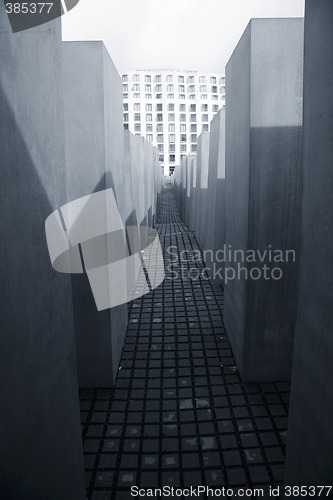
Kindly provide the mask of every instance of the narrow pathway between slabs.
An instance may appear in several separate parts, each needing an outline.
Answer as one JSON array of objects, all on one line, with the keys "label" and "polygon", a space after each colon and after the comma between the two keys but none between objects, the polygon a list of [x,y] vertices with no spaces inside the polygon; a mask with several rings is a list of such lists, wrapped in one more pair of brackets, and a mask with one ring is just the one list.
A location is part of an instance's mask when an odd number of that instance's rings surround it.
[{"label": "narrow pathway between slabs", "polygon": [[[164,283],[152,292],[130,304],[129,321],[116,388],[80,390],[80,395],[88,498],[95,500],[131,499],[130,487],[152,488],[165,486],[186,487],[201,485],[216,488],[227,486],[236,492],[240,487],[259,488],[282,483],[283,473],[289,392],[289,385],[284,383],[256,384],[242,384],[223,324],[223,290],[203,277],[191,279],[186,271],[195,268],[202,272],[205,263],[192,256],[199,249],[195,236],[179,218],[174,194],[171,188],[164,188],[161,197],[160,217],[157,226],[164,252],[166,275]],[[191,272],[191,276],[196,277],[199,273]]]}]

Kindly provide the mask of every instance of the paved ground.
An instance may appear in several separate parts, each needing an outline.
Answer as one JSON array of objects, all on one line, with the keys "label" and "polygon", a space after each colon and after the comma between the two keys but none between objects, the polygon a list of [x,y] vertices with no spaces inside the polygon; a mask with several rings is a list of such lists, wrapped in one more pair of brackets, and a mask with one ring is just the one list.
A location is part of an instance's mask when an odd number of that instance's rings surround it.
[{"label": "paved ground", "polygon": [[190,257],[199,246],[192,232],[180,221],[172,191],[164,190],[158,229],[164,250],[167,278],[159,288],[130,305],[129,322],[117,383],[114,389],[93,389],[80,392],[87,487],[88,498],[94,500],[131,499],[130,486],[136,485],[146,489],[164,486],[184,487],[202,485],[214,488],[229,487],[236,493],[240,487],[259,488],[282,484],[289,394],[289,385],[284,383],[268,384],[242,384],[223,324],[223,293],[221,287],[213,285],[203,277],[194,280],[203,268],[203,263]]}]

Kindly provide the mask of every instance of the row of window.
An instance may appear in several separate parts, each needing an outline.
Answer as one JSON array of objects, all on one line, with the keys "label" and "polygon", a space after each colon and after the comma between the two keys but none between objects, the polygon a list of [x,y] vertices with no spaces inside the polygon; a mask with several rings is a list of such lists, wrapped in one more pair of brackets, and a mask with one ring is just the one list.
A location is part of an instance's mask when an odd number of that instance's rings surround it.
[{"label": "row of window", "polygon": [[[185,83],[195,83],[195,76],[191,75],[186,78],[182,75],[179,75],[176,80],[175,76],[170,74],[171,75],[166,75],[165,79],[167,83],[173,83],[175,80],[179,83]],[[212,84],[217,84],[218,79],[220,84],[225,84],[225,77],[220,77],[219,79],[215,76],[212,76],[209,78],[203,75],[199,77],[199,83],[207,83],[208,81]],[[148,75],[144,75],[144,80],[146,83],[150,83],[153,81],[157,83],[162,82],[162,75],[155,75],[153,78],[152,75]],[[140,74],[136,74],[132,75],[132,82],[140,82]],[[122,77],[123,82],[128,82],[129,78],[127,74],[124,74]]]},{"label": "row of window", "polygon": [[[188,94],[187,98],[191,100],[195,100],[199,97],[195,94]],[[218,100],[219,98],[218,94],[210,94],[211,99],[214,100]],[[155,94],[155,99],[159,100],[164,98],[163,94]],[[184,94],[178,94],[178,99],[182,100],[186,100],[186,95]],[[200,100],[206,100],[208,99],[208,95],[206,94],[201,94],[200,96]],[[141,94],[139,93],[134,93],[133,96],[134,99],[139,99],[141,98]],[[152,94],[149,93],[144,95],[145,99],[151,99],[153,98]],[[167,99],[175,99],[175,95],[173,94],[167,94]],[[129,96],[128,93],[123,93],[123,99],[128,99]],[[223,102],[225,98],[225,94],[221,94],[220,98]]]},{"label": "row of window", "polygon": [[[214,93],[218,93],[218,85],[212,85],[209,87],[206,85],[199,85],[198,91],[204,93],[209,92]],[[190,93],[196,93],[196,85],[189,85],[186,90],[185,85],[178,85],[178,92],[181,93],[187,92]],[[147,84],[143,87],[145,92],[162,92],[162,85],[155,85],[153,89],[151,84]],[[173,92],[176,90],[173,84],[166,84],[166,92]],[[140,92],[141,90],[140,84],[135,84],[131,87],[131,91],[136,92]],[[125,83],[123,85],[123,91],[128,93],[129,89],[129,85]],[[219,86],[219,93],[225,93],[225,86]]]},{"label": "row of window", "polygon": [[[196,143],[197,141],[197,134],[190,134],[188,137],[189,137],[189,141],[187,141],[187,136],[186,134],[180,134],[180,135],[179,139],[181,143],[191,142],[192,143]],[[157,134],[156,138],[156,142],[159,143],[164,143],[164,135],[162,134]],[[174,134],[169,134],[168,137],[168,142],[171,143],[175,143],[176,141],[176,135]],[[153,134],[146,134],[146,140],[149,142],[153,142],[154,138],[153,139]],[[141,130],[136,130],[137,133]]]},{"label": "row of window", "polygon": [[[153,122],[153,115],[150,113],[146,113],[145,118],[145,122]],[[188,116],[185,114],[179,114],[179,122],[185,122],[188,120]],[[189,114],[189,122],[197,122],[197,114]],[[209,114],[201,114],[201,122],[209,122]],[[134,122],[141,122],[141,113],[134,113]],[[175,122],[175,113],[168,113],[168,122]],[[163,122],[164,118],[162,113],[158,113],[156,116],[156,122]],[[123,116],[124,118],[124,122],[129,122],[129,114],[125,112]]]},{"label": "row of window", "polygon": [[[148,103],[142,106],[142,108],[145,108],[145,111],[149,112],[153,111],[153,104]],[[197,104],[189,104],[188,107],[189,112],[197,112]],[[134,111],[138,112],[141,111],[141,107],[141,103],[134,103],[133,107]],[[207,104],[201,104],[200,108],[202,112],[207,112],[209,111],[208,107],[210,106]],[[175,111],[175,104],[171,103],[167,105],[167,110],[171,112]],[[186,104],[179,104],[179,112],[186,112]],[[160,103],[155,105],[156,111],[163,111],[163,105],[164,104]],[[216,112],[219,110],[219,106],[215,103],[212,107],[212,112]],[[126,112],[130,109],[128,103],[124,103],[123,106],[124,111]],[[198,107],[199,109],[199,104]]]},{"label": "row of window", "polygon": [[[187,131],[187,125],[185,124],[180,124],[179,131],[180,133],[184,133],[188,132],[193,133],[197,133],[198,128],[196,124],[191,124]],[[157,124],[154,130],[158,133],[164,132],[164,128],[163,124]],[[175,124],[169,124],[167,128],[169,133],[176,132],[176,128]],[[153,124],[149,123],[147,123],[145,128],[146,132],[152,132],[154,131],[153,126]],[[142,128],[140,123],[136,123],[135,122],[134,127],[135,132],[141,132]],[[203,131],[208,131],[209,126],[207,122],[206,124],[202,124],[201,129]]]}]

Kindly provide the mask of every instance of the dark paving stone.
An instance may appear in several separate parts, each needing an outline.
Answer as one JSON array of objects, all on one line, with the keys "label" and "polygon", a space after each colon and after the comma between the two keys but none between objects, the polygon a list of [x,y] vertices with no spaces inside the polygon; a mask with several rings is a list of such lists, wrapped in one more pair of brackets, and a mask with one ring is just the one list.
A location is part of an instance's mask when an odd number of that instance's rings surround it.
[{"label": "dark paving stone", "polygon": [[[166,279],[156,290],[129,304],[129,323],[115,388],[80,390],[81,410],[88,499],[99,500],[129,498],[132,484],[148,489],[163,486],[185,487],[203,485],[214,487],[227,486],[235,490],[248,484],[257,485],[281,484],[283,479],[284,451],[287,435],[287,419],[290,384],[282,382],[263,384],[242,384],[223,323],[223,289],[202,277],[195,280],[188,279],[186,271],[196,268],[196,274],[204,268],[203,260],[192,258],[199,247],[194,235],[180,220],[172,191],[166,188],[162,194],[160,216],[157,226],[167,266],[171,264],[172,270],[179,273],[178,278],[171,280],[171,268],[166,268]],[[177,263],[172,262],[168,250],[172,245],[178,256]]]}]

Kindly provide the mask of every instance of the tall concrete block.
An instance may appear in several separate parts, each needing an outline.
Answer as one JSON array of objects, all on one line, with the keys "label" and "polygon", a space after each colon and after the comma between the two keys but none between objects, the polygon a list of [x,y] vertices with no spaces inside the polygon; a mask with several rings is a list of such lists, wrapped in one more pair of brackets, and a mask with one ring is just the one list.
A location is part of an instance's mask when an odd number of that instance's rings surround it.
[{"label": "tall concrete block", "polygon": [[[129,214],[129,208],[126,204],[123,168],[124,164],[124,136],[122,118],[122,96],[121,79],[102,42],[64,42],[63,46],[64,76],[65,118],[67,185],[68,201],[109,188],[113,188],[119,210],[124,224]],[[108,387],[113,385],[117,372],[127,324],[127,304],[117,306],[108,310],[98,311],[86,275],[72,275],[73,301],[75,324],[79,383],[81,387]]]},{"label": "tall concrete block", "polygon": [[196,187],[194,193],[195,200],[194,203],[194,229],[196,237],[200,245],[204,242],[207,216],[207,199],[208,177],[209,151],[209,132],[202,132],[198,138],[197,166],[196,171]]},{"label": "tall concrete block", "polygon": [[45,237],[45,218],[66,201],[66,183],[61,44],[61,28],[59,20],[16,34],[12,33],[3,2],[0,2],[0,110],[1,216],[0,220],[1,234],[1,305],[0,324],[1,338],[0,361],[1,369],[0,386],[2,401],[0,420],[1,445],[0,450],[0,497],[7,500],[27,499],[76,500],[85,498],[84,475],[76,364],[70,276],[57,273],[52,269]]},{"label": "tall concrete block", "polygon": [[216,260],[217,252],[223,249],[225,244],[225,109],[223,108],[214,117],[210,125],[209,163],[208,174],[207,215],[205,237],[203,243],[206,258],[205,261],[210,278],[216,282],[223,283],[223,275],[221,276],[222,268],[221,263]]},{"label": "tall concrete block", "polygon": [[304,160],[300,280],[298,294],[298,307],[293,364],[290,412],[288,430],[285,483],[289,485],[332,485],[333,465],[331,454],[333,447],[332,423],[333,419],[332,370],[333,346],[332,328],[333,320],[333,274],[332,261],[333,239],[333,200],[332,196],[333,174],[333,54],[331,48],[333,44],[333,3],[329,0],[306,0],[305,19],[304,86]]},{"label": "tall concrete block", "polygon": [[191,158],[192,172],[192,181],[190,189],[191,194],[190,195],[190,209],[189,220],[188,224],[190,229],[193,230],[195,224],[196,216],[196,200],[197,174],[197,156],[195,155],[191,155],[190,158]]},{"label": "tall concrete block", "polygon": [[[300,240],[302,142],[302,107],[303,19],[257,19],[250,22],[229,61],[226,68],[227,99],[226,104],[226,209],[225,230],[227,250],[238,251],[236,257],[227,255],[227,266],[235,272],[235,278],[225,283],[225,323],[243,381],[286,380],[290,378],[297,300],[296,294],[298,279]],[[249,250],[255,252],[255,261],[249,262],[245,260]],[[267,253],[261,262],[259,255],[264,256],[265,249]],[[264,265],[268,266],[268,275],[264,269]],[[260,273],[253,270],[259,267]],[[239,267],[246,269],[239,272]]]}]

